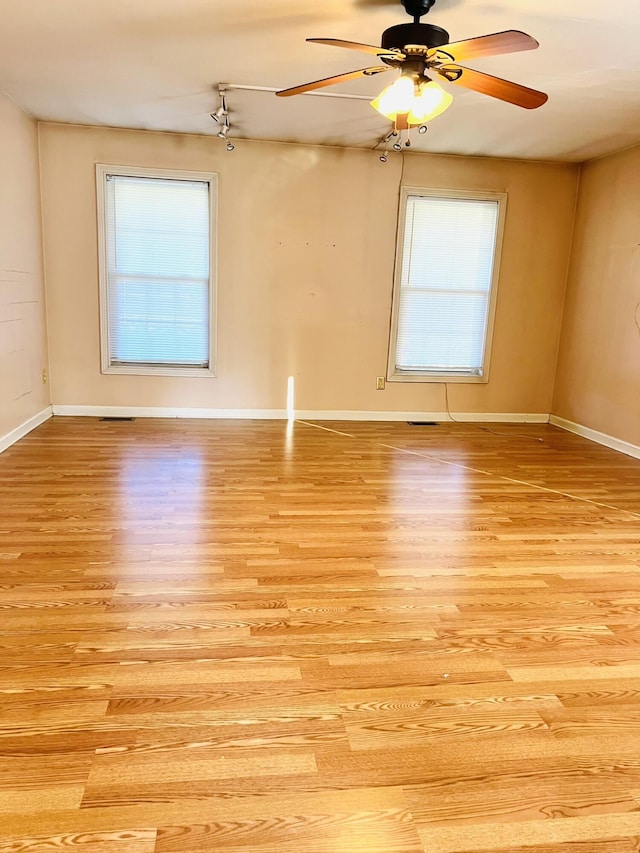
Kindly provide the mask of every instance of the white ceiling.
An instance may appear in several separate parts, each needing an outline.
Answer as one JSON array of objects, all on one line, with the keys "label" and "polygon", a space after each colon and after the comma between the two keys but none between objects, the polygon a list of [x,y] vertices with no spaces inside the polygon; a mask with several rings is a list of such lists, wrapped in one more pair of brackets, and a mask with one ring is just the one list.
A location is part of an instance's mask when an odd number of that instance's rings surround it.
[{"label": "white ceiling", "polygon": [[[333,37],[378,44],[383,28],[410,20],[397,0],[145,0],[0,0],[0,87],[38,119],[83,124],[214,134],[216,129],[209,115],[217,105],[216,86],[221,82],[272,87],[286,87],[365,66],[370,58],[365,54],[305,43],[305,37]],[[448,29],[452,41],[511,28],[526,31],[541,42],[540,50],[469,62],[474,67],[550,93],[549,102],[539,110],[529,111],[453,86],[454,105],[433,122],[427,134],[414,137],[417,150],[447,153],[581,161],[640,142],[640,3],[632,0],[439,0],[425,21]],[[267,92],[232,91],[229,95],[233,137],[372,147],[389,126],[365,101],[306,96],[280,99]],[[326,90],[374,96],[393,79],[391,73]]]}]

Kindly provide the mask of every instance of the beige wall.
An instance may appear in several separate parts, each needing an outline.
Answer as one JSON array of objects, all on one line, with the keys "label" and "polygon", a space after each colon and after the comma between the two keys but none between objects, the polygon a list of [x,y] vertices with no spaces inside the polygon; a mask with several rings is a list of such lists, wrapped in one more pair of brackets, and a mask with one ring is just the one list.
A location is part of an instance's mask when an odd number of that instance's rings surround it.
[{"label": "beige wall", "polygon": [[42,370],[47,367],[47,347],[42,263],[40,200],[37,125],[0,91],[0,439],[49,405],[49,387],[42,384]]},{"label": "beige wall", "polygon": [[[240,141],[232,154],[215,138],[43,124],[40,128],[53,402],[59,405],[200,407],[246,409],[284,409],[288,375],[296,377],[296,409],[380,411],[444,411],[444,390],[439,384],[388,383],[386,391],[375,391],[375,377],[386,373],[386,365],[400,160],[392,156],[386,166],[370,151]],[[210,379],[100,375],[95,186],[95,163],[219,172],[219,216],[218,377]],[[404,185],[506,191],[509,198],[490,378],[489,384],[449,386],[452,412],[550,412],[578,171],[576,166],[423,155],[406,156]]]},{"label": "beige wall", "polygon": [[582,170],[569,284],[567,295],[553,409],[555,415],[640,446],[640,246],[640,147],[583,165]]}]

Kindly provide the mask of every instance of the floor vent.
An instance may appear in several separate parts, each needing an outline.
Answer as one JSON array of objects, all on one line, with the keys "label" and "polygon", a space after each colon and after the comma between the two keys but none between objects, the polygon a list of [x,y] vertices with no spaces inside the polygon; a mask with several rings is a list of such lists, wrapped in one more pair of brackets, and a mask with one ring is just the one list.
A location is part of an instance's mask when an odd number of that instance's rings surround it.
[{"label": "floor vent", "polygon": [[413,426],[434,426],[438,425],[437,422],[431,421],[410,421],[409,420],[408,425]]},{"label": "floor vent", "polygon": [[104,417],[100,418],[100,421],[107,422],[131,422],[135,421],[135,417],[125,417],[113,416]]}]

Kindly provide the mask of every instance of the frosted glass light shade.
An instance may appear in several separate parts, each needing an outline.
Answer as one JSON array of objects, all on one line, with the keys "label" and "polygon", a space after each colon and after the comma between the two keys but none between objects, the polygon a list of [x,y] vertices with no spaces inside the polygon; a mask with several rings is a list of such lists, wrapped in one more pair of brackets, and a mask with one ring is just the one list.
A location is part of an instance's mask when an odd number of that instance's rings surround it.
[{"label": "frosted glass light shade", "polygon": [[402,114],[410,112],[416,93],[415,91],[416,87],[413,79],[406,76],[401,76],[392,84],[384,89],[371,103],[374,108],[383,115],[393,121],[395,120],[398,114]]},{"label": "frosted glass light shade", "polygon": [[451,104],[453,100],[452,96],[436,83],[431,81],[419,84],[419,94],[414,99],[407,120],[409,125],[418,124],[422,124],[434,118],[444,112]]},{"label": "frosted glass light shade", "polygon": [[450,106],[453,100],[452,96],[433,81],[426,81],[418,82],[413,77],[402,76],[385,89],[370,103],[374,108],[388,119],[395,122],[399,115],[407,115],[407,124],[412,125],[422,124],[441,114]]}]

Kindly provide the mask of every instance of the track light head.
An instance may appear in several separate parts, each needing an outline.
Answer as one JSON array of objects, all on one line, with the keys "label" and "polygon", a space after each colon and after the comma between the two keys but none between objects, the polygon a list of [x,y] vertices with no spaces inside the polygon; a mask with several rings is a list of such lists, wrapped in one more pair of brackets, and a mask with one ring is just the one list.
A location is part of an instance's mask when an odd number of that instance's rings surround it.
[{"label": "track light head", "polygon": [[421,125],[419,128],[419,133],[421,134],[425,134],[428,130],[428,129],[427,125]]},{"label": "track light head", "polygon": [[226,150],[229,151],[233,151],[235,148],[234,144],[230,141],[228,141],[226,146]]},{"label": "track light head", "polygon": [[402,146],[400,142],[395,142],[392,147],[394,151],[400,151],[402,150]]},{"label": "track light head", "polygon": [[388,158],[386,154],[384,152],[379,158],[382,163],[386,163],[388,160]]},{"label": "track light head", "polygon": [[219,124],[225,124],[224,120],[227,115],[227,111],[222,104],[215,112],[211,113],[211,118]]}]

